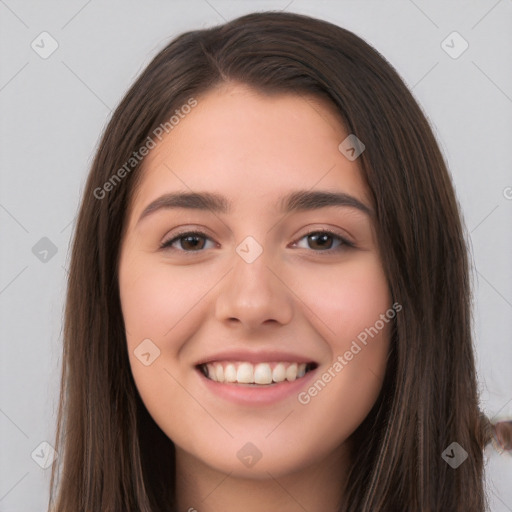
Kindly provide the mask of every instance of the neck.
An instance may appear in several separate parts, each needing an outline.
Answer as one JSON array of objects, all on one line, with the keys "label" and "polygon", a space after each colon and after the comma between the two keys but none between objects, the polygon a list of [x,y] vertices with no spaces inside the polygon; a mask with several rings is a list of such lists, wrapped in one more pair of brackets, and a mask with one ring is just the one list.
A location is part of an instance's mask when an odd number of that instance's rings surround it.
[{"label": "neck", "polygon": [[225,512],[259,512],[263,510],[278,510],[282,512],[336,512],[342,499],[349,463],[347,446],[343,445],[334,452],[314,463],[291,474],[279,476],[273,476],[270,471],[256,478],[236,476],[233,472],[227,474],[216,470],[189,454],[176,447],[176,485],[178,512],[212,512],[221,510]]}]

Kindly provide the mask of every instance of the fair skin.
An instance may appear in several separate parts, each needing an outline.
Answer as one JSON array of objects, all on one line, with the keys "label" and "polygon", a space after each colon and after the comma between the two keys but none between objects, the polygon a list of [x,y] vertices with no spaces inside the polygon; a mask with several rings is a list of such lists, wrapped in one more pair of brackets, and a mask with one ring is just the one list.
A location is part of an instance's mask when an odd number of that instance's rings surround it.
[{"label": "fair skin", "polygon": [[[348,204],[281,213],[279,199],[297,190],[344,193],[373,208],[357,163],[342,155],[338,146],[348,135],[331,106],[321,99],[290,94],[264,95],[242,84],[228,83],[197,98],[198,105],[170,131],[145,159],[142,177],[128,213],[119,262],[119,286],[131,368],[139,392],[148,411],[176,447],[178,510],[195,508],[198,512],[279,510],[284,512],[336,510],[351,461],[348,456],[349,438],[373,407],[382,385],[389,346],[389,323],[353,356],[345,358],[341,372],[332,367],[347,352],[360,333],[373,325],[393,304],[381,263],[371,215]],[[288,369],[295,361],[299,363],[312,362],[311,371],[276,384],[213,382],[195,366],[199,363],[239,368],[243,362],[263,363],[259,370],[273,372],[280,362]],[[207,209],[160,207],[139,218],[148,205],[161,196],[173,192],[208,192],[222,195],[232,205],[229,213]],[[146,339],[144,353],[160,355],[145,366],[133,351]],[[176,238],[179,232],[202,231],[204,236]],[[325,373],[324,387],[308,392]],[[336,235],[313,236],[326,230],[334,231]],[[338,235],[356,247],[344,245]]]}]

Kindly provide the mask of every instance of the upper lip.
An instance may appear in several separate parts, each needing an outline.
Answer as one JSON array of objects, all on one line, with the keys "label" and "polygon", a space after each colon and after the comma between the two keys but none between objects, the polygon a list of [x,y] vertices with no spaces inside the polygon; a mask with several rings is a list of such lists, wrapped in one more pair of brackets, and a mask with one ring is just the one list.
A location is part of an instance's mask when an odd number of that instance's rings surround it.
[{"label": "upper lip", "polygon": [[252,364],[267,362],[288,362],[286,361],[301,363],[315,363],[314,359],[309,357],[300,355],[285,351],[279,351],[271,350],[265,351],[261,350],[255,351],[249,351],[245,350],[233,350],[220,352],[205,356],[195,363],[195,366],[199,366],[203,364],[216,362],[217,361],[240,361],[254,363]]}]

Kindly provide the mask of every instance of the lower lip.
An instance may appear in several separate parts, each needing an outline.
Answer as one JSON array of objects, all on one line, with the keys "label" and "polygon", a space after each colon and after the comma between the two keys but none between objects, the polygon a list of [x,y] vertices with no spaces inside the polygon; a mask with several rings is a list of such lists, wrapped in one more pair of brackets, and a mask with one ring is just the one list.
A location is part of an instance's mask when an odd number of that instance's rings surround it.
[{"label": "lower lip", "polygon": [[276,403],[292,396],[296,397],[301,390],[308,385],[319,367],[317,367],[294,381],[285,381],[269,385],[252,386],[248,385],[229,383],[220,383],[207,378],[198,368],[197,371],[201,380],[209,391],[222,398],[240,405],[267,405]]}]

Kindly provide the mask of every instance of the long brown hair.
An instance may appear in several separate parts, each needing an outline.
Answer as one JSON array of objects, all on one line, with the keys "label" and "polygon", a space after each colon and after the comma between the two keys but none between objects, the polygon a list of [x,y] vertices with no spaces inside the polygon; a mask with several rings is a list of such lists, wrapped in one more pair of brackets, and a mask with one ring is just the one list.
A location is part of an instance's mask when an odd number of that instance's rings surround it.
[{"label": "long brown hair", "polygon": [[[382,260],[392,296],[404,309],[396,318],[384,386],[374,408],[352,436],[357,452],[346,485],[345,501],[338,505],[340,511],[484,511],[485,503],[483,484],[483,448],[489,440],[489,424],[479,410],[471,328],[472,297],[465,233],[449,173],[426,117],[392,66],[374,49],[351,32],[327,22],[292,13],[266,12],[243,16],[218,27],[184,33],[168,44],[149,64],[119,104],[104,133],[88,177],[74,235],[65,316],[62,380],[56,439],[59,460],[52,469],[50,507],[53,512],[130,511],[155,512],[175,510],[174,445],[150,417],[139,396],[130,370],[117,279],[117,265],[126,212],[140,173],[140,161],[126,165],[153,132],[180,107],[223,81],[239,81],[266,93],[284,93],[325,96],[340,115],[348,132],[356,134],[367,148],[357,160],[376,209],[376,229]],[[467,460],[454,470],[441,455],[455,441],[469,454]]]}]

